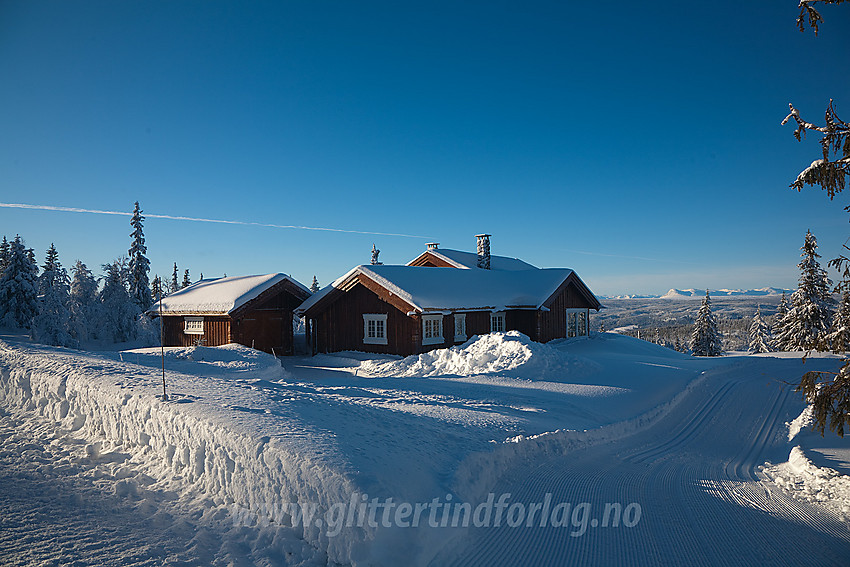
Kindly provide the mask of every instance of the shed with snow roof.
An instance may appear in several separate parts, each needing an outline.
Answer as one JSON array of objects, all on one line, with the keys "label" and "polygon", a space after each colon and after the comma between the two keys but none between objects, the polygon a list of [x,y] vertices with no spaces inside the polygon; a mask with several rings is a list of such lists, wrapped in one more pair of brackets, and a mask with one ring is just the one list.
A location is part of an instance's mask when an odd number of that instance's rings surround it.
[{"label": "shed with snow roof", "polygon": [[590,310],[601,309],[599,301],[574,271],[567,269],[459,269],[452,267],[365,265],[356,267],[304,302],[295,313],[306,317],[308,337],[315,353],[353,350],[404,355],[415,354],[464,342],[473,335],[516,330],[539,342],[547,342],[553,339],[588,334]]},{"label": "shed with snow roof", "polygon": [[215,346],[231,343],[237,343],[268,352],[287,355],[293,353],[293,310],[312,294],[306,287],[284,273],[230,277],[203,280],[168,296],[153,305],[147,314],[153,317],[163,316],[163,341],[165,346],[189,346],[200,344]]}]

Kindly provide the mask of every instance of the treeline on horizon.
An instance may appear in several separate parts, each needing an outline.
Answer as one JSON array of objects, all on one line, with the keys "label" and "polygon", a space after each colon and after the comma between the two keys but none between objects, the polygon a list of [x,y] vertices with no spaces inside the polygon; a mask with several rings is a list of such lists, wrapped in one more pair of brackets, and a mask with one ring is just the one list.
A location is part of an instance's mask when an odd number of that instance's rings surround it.
[{"label": "treeline on horizon", "polygon": [[159,343],[159,324],[143,314],[160,298],[192,284],[189,269],[184,270],[182,281],[178,277],[176,261],[171,277],[165,281],[157,275],[151,283],[148,277],[150,269],[143,229],[144,217],[137,201],[131,219],[130,247],[127,254],[101,266],[102,274],[97,278],[85,263],[77,259],[69,272],[60,262],[59,253],[53,243],[45,253],[44,263],[39,267],[34,250],[27,247],[23,238],[17,234],[11,241],[4,235],[0,244],[0,327],[28,333],[33,340],[42,344],[78,348],[90,342],[117,343],[136,341],[151,346]]}]

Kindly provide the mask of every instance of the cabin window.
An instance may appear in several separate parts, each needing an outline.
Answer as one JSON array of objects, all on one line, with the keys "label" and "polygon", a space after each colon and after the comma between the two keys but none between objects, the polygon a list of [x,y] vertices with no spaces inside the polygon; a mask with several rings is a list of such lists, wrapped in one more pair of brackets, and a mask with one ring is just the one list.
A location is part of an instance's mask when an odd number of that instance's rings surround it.
[{"label": "cabin window", "polygon": [[460,313],[454,313],[454,341],[458,342],[467,341],[465,314]]},{"label": "cabin window", "polygon": [[443,334],[443,315],[422,315],[423,331],[422,345],[441,344],[445,342]]},{"label": "cabin window", "polygon": [[566,315],[567,337],[586,336],[588,335],[588,309],[566,309]]},{"label": "cabin window", "polygon": [[505,332],[505,312],[495,312],[491,314],[491,333],[501,332]]},{"label": "cabin window", "polygon": [[363,314],[364,326],[364,344],[377,344],[386,345],[387,341],[386,328],[387,314]]},{"label": "cabin window", "polygon": [[203,335],[204,333],[203,317],[184,317],[184,334]]}]

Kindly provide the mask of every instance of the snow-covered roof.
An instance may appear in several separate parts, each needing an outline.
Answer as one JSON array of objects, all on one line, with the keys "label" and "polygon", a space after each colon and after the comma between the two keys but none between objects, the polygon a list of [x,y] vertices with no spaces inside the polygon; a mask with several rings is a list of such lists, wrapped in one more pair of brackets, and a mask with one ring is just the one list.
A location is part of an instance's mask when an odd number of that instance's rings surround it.
[{"label": "snow-covered roof", "polygon": [[[410,266],[425,255],[430,254],[444,261],[455,268],[467,269],[478,268],[478,254],[474,253],[456,250],[439,248],[427,250],[406,265]],[[537,269],[536,267],[517,258],[513,258],[502,256],[490,255],[490,270],[511,271]]]},{"label": "snow-covered roof", "polygon": [[[297,281],[282,273],[227,277],[216,279],[205,279],[163,298],[161,310],[165,314],[188,314],[192,313],[215,314],[229,314],[285,279],[305,291],[305,296],[310,294],[309,290]],[[160,308],[158,301],[151,307],[150,312],[157,315]]]},{"label": "snow-covered roof", "polygon": [[310,298],[297,309],[297,313],[304,313],[333,291],[346,289],[361,275],[370,279],[399,298],[415,312],[462,310],[497,310],[507,308],[540,308],[561,286],[574,271],[564,268],[517,270],[509,271],[385,265],[363,265],[356,267]]}]

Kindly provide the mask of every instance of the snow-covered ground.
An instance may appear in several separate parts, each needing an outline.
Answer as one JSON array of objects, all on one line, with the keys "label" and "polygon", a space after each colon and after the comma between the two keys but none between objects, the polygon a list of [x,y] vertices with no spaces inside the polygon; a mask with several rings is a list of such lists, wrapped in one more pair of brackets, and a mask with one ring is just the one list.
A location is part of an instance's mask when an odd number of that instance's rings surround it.
[{"label": "snow-covered ground", "polygon": [[[329,564],[667,564],[767,562],[781,564],[803,556],[838,565],[850,550],[847,447],[831,438],[818,444],[804,429],[789,440],[789,427],[798,431],[804,406],[787,385],[806,370],[838,368],[835,357],[809,358],[804,367],[798,356],[734,356],[704,360],[613,333],[540,345],[515,332],[473,338],[465,345],[405,359],[353,353],[279,359],[239,346],[165,349],[165,374],[170,400],[162,403],[160,349],[89,353],[6,340],[0,343],[0,527],[0,564],[74,563],[129,565],[190,564],[324,565]],[[621,516],[617,529],[594,530],[608,505]]]}]

